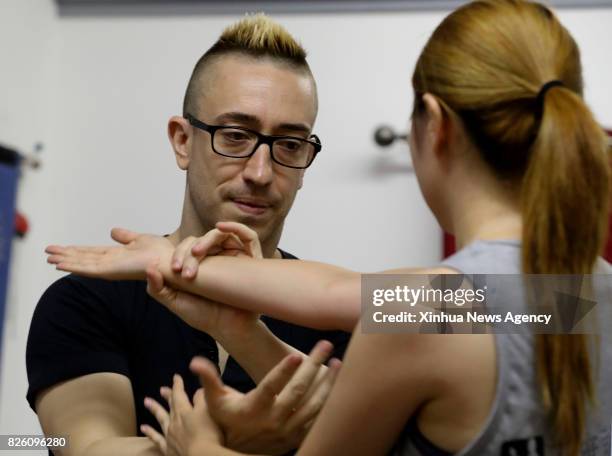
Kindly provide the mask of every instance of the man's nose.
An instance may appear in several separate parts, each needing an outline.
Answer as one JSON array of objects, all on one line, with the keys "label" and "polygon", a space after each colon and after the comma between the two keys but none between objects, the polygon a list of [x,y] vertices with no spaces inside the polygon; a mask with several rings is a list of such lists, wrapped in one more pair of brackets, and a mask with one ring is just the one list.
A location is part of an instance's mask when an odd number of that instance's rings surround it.
[{"label": "man's nose", "polygon": [[270,184],[273,178],[273,165],[270,148],[267,144],[261,144],[257,149],[254,154],[250,156],[245,164],[243,172],[244,179],[251,182],[256,185],[263,186]]}]

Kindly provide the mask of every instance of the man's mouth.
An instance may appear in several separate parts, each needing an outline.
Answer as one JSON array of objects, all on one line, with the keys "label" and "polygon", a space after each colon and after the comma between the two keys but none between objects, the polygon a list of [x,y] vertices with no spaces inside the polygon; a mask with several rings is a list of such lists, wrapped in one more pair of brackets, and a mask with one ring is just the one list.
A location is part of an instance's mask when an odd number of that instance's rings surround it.
[{"label": "man's mouth", "polygon": [[272,206],[268,203],[266,201],[252,198],[233,198],[232,201],[241,211],[250,215],[262,215]]}]

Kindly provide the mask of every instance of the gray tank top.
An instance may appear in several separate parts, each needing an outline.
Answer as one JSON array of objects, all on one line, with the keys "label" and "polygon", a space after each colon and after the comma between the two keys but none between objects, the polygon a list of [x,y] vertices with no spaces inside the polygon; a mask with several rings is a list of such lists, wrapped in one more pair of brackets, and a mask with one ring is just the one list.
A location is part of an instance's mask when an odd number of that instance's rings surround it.
[{"label": "gray tank top", "polygon": [[[561,453],[553,447],[552,433],[547,423],[541,402],[535,373],[534,346],[534,337],[526,331],[522,334],[499,334],[495,335],[497,367],[497,381],[495,398],[486,423],[477,437],[456,456],[557,456]],[[597,406],[589,408],[589,417],[587,425],[587,434],[582,451],[582,456],[611,456],[612,396],[612,289],[612,276],[599,276],[594,285],[597,301],[598,318],[601,323],[601,344],[599,354],[599,368],[595,372]],[[497,241],[476,241],[445,260],[443,265],[467,274],[519,274],[521,270],[520,264],[520,243],[516,241]],[[420,434],[413,420],[398,441],[393,453],[397,456],[435,456],[448,453],[440,452]],[[612,266],[600,258],[594,274],[612,274]],[[509,297],[506,302],[516,302]]]}]

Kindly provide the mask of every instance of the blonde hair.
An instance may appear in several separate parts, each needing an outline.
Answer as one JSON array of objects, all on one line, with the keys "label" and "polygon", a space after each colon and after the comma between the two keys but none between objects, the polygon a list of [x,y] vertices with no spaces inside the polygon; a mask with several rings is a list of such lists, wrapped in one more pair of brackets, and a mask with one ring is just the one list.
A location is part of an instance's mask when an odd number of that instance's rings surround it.
[{"label": "blonde hair", "polygon": [[212,61],[223,55],[236,54],[257,58],[268,58],[279,63],[287,65],[296,70],[312,76],[309,66],[306,60],[307,52],[293,37],[285,28],[262,13],[248,15],[239,21],[225,28],[218,40],[206,52],[196,63],[188,84],[183,103],[183,114],[190,112],[194,115],[197,108],[196,100],[202,74]]},{"label": "blonde hair", "polygon": [[305,62],[307,55],[305,50],[286,29],[262,13],[247,16],[241,20],[227,27],[223,32],[218,42],[223,43],[224,47],[232,47],[253,55],[265,55],[279,58],[301,64]]},{"label": "blonde hair", "polygon": [[[548,8],[537,3],[523,0],[482,0],[469,3],[447,16],[431,36],[417,63],[413,78],[416,117],[422,112],[422,94],[431,93],[439,99],[446,110],[459,116],[484,160],[498,176],[516,182],[520,192],[523,221],[522,248],[522,268],[525,273],[581,274],[591,273],[606,239],[611,190],[611,175],[607,138],[582,99],[582,80],[579,50],[572,37]],[[548,412],[557,442],[567,455],[578,455],[584,435],[588,403],[595,399],[587,337],[583,335],[536,335],[536,366],[543,404]],[[562,85],[551,87],[543,98],[538,96],[543,85],[552,80],[562,80]]]}]

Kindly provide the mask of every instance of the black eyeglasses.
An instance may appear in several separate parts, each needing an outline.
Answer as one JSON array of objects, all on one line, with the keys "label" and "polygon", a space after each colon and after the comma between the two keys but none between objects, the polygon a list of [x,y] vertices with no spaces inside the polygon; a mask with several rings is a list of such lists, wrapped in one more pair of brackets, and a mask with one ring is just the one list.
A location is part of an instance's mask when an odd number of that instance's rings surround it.
[{"label": "black eyeglasses", "polygon": [[322,146],[319,139],[316,135],[311,135],[309,139],[287,136],[269,136],[246,128],[235,126],[217,126],[209,125],[197,119],[190,114],[184,116],[192,126],[210,133],[212,148],[214,152],[220,155],[232,158],[244,158],[252,156],[261,144],[267,144],[270,148],[272,160],[280,165],[297,169],[304,169],[310,166]]}]

